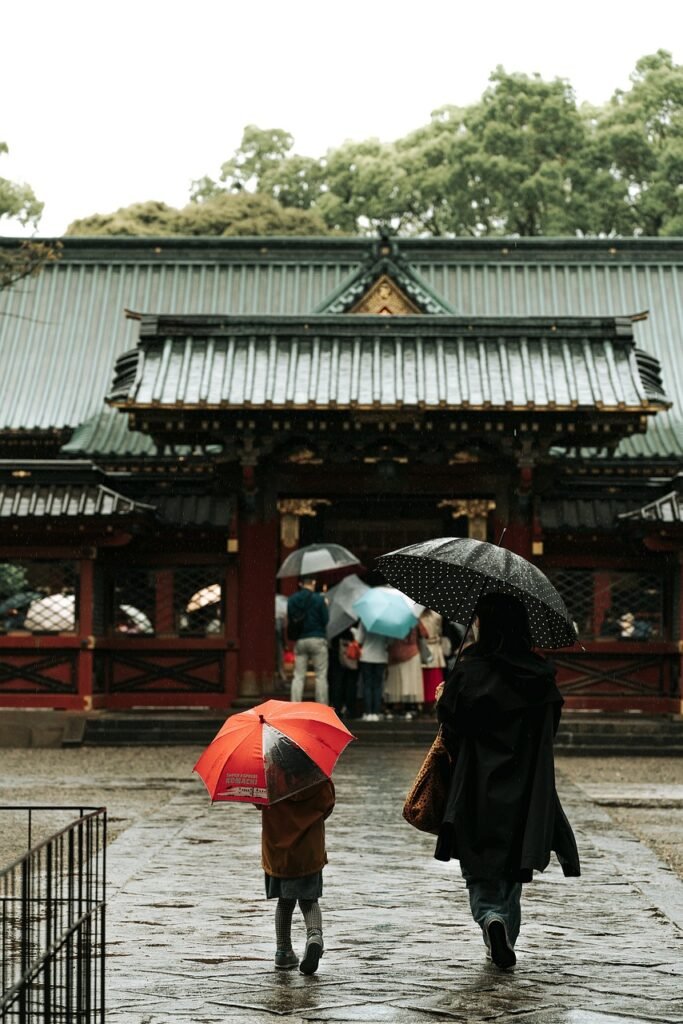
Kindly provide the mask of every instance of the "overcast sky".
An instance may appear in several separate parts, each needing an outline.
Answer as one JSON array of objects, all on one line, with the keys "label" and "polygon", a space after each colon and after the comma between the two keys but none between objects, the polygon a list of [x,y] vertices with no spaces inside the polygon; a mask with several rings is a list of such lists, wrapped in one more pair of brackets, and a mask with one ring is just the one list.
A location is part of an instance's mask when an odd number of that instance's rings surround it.
[{"label": "overcast sky", "polygon": [[[11,149],[0,161],[0,176],[30,183],[45,206],[39,234],[60,234],[72,219],[153,198],[183,206],[192,180],[206,174],[214,176],[239,143],[244,124],[285,128],[294,135],[296,151],[316,156],[350,138],[394,139],[427,122],[432,110],[447,103],[466,104],[479,98],[493,68],[569,78],[580,100],[603,104],[617,87],[627,88],[636,59],[661,47],[673,51],[675,61],[683,62],[683,3],[679,0],[573,0],[562,4],[548,0],[350,0],[334,4],[321,0],[116,0],[25,0],[3,4],[0,19],[0,137]],[[0,234],[19,234],[16,224],[1,222]]]}]

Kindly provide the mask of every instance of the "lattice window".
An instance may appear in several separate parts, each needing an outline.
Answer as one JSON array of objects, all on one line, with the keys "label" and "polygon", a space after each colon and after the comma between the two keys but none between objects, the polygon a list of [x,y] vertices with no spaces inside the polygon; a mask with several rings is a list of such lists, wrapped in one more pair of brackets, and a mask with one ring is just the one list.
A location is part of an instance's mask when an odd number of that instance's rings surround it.
[{"label": "lattice window", "polygon": [[562,596],[572,617],[577,624],[580,638],[586,640],[650,641],[664,638],[664,586],[662,577],[656,574],[606,569],[554,569],[546,573]]},{"label": "lattice window", "polygon": [[201,636],[220,635],[223,631],[223,593],[219,574],[212,566],[192,566],[188,567],[164,567],[146,569],[122,567],[111,570],[107,618],[110,632],[135,637],[159,635],[170,636]]},{"label": "lattice window", "polygon": [[223,593],[219,574],[212,566],[178,567],[174,573],[174,600],[175,614],[178,632],[184,635],[198,635],[202,636],[219,635],[223,633],[224,611]]},{"label": "lattice window", "polygon": [[18,560],[0,563],[0,632],[57,633],[72,633],[76,630],[78,618],[78,564],[70,561],[46,561]]},{"label": "lattice window", "polygon": [[115,570],[109,595],[110,597],[107,617],[111,630],[117,634],[136,636],[151,636],[155,634],[156,611],[156,591],[155,574],[153,570],[127,567]]}]

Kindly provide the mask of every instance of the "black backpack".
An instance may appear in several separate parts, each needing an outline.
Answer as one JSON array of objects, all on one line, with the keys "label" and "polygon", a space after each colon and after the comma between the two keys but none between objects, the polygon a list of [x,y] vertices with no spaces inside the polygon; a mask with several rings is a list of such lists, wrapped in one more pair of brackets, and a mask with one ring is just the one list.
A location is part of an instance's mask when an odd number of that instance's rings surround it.
[{"label": "black backpack", "polygon": [[287,629],[287,636],[290,641],[296,641],[301,638],[304,629],[304,625],[309,609],[312,594],[309,590],[309,596],[296,611],[290,613],[288,608]]}]

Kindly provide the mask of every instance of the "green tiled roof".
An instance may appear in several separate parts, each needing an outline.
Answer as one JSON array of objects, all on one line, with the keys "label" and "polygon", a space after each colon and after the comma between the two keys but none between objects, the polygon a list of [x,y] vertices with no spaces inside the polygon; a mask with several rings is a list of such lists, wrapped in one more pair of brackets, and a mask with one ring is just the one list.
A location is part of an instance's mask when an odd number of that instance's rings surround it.
[{"label": "green tiled roof", "polygon": [[155,511],[152,505],[136,501],[103,483],[106,478],[93,464],[85,462],[59,462],[47,463],[29,460],[22,462],[1,460],[0,465],[0,519],[39,519],[62,520],[78,518],[104,518],[151,514]]},{"label": "green tiled roof", "polygon": [[77,427],[70,439],[61,449],[64,454],[70,456],[81,456],[86,455],[94,457],[115,454],[120,457],[138,458],[155,456],[158,450],[152,438],[147,434],[129,429],[127,415],[106,407],[102,411],[91,417]]},{"label": "green tiled roof", "polygon": [[230,496],[191,492],[187,487],[162,491],[147,488],[148,502],[142,502],[117,490],[130,484],[130,478],[111,479],[97,466],[89,461],[72,459],[51,461],[33,460],[0,460],[0,520],[40,520],[63,521],[83,517],[90,519],[138,516],[154,516],[160,523],[183,527],[194,526],[226,529],[234,512],[234,503]]},{"label": "green tiled roof", "polygon": [[363,317],[359,316],[269,317],[149,317],[142,318],[139,348],[120,356],[108,401],[122,408],[174,407],[221,408],[402,408],[591,410],[645,412],[666,406],[656,362],[635,349],[631,322],[624,319],[527,318],[515,320],[437,316]]},{"label": "green tiled roof", "polygon": [[566,498],[543,498],[540,503],[540,522],[545,531],[574,531],[578,532],[612,530],[619,515],[634,508],[634,499],[615,499],[604,496],[588,499]]},{"label": "green tiled roof", "polygon": [[0,484],[0,518],[65,518],[125,516],[146,512],[154,512],[152,506],[133,501],[103,485],[34,485],[30,484],[14,485]]},{"label": "green tiled roof", "polygon": [[445,299],[430,288],[400,254],[396,242],[390,243],[381,244],[379,254],[372,253],[365,263],[350,275],[314,312],[321,314],[338,314],[348,312],[381,276],[385,275],[392,279],[412,301],[423,314],[453,314],[457,312]]},{"label": "green tiled roof", "polygon": [[[65,238],[62,259],[39,275],[0,293],[0,358],[3,369],[0,408],[0,430],[18,434],[35,431],[70,431],[101,412],[116,358],[136,344],[137,325],[124,317],[125,308],[166,314],[309,314],[334,296],[370,259],[378,243],[367,239],[89,239]],[[636,343],[661,361],[664,386],[675,407],[654,417],[646,434],[625,440],[619,450],[629,457],[682,456],[683,390],[683,290],[683,239],[593,240],[569,239],[400,240],[399,255],[432,293],[464,317],[623,316],[649,309],[650,318],[634,325]],[[128,446],[137,444],[117,433],[112,443]],[[1,245],[16,246],[20,241],[2,240]]]}]

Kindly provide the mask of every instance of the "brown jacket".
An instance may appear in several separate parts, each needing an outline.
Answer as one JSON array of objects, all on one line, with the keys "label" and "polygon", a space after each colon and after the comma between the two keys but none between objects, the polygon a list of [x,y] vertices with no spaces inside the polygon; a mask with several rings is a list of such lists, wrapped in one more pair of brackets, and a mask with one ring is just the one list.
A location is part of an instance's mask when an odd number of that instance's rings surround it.
[{"label": "brown jacket", "polygon": [[273,877],[284,878],[297,878],[319,871],[327,862],[324,821],[332,812],[335,802],[335,789],[330,779],[262,809],[262,865],[265,872]]}]

